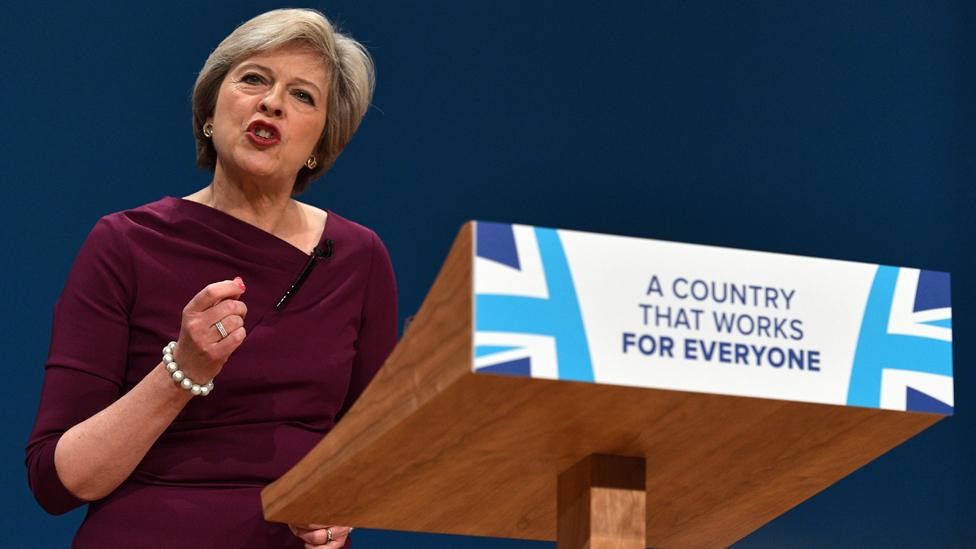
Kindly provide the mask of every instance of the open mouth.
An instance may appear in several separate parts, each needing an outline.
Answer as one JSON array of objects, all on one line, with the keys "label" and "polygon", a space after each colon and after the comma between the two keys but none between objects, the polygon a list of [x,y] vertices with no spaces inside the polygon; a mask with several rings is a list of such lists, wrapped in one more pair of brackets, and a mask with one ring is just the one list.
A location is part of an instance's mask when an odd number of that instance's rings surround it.
[{"label": "open mouth", "polygon": [[279,133],[276,127],[266,123],[255,121],[248,126],[247,132],[251,139],[259,144],[268,145],[276,143],[279,139]]}]

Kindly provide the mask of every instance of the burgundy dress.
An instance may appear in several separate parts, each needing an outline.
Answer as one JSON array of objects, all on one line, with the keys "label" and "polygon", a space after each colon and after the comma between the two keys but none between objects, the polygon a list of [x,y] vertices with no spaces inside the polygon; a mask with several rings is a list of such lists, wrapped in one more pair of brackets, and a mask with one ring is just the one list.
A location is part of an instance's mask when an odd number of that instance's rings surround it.
[{"label": "burgundy dress", "polygon": [[56,442],[67,429],[102,410],[133,387],[160,362],[162,346],[178,337],[183,306],[207,284],[241,275],[248,289],[241,298],[247,305],[246,338],[218,375],[212,395],[194,397],[148,452],[129,478],[112,493],[90,505],[73,547],[275,548],[304,546],[284,525],[263,520],[259,490],[288,470],[324,436],[361,393],[395,345],[397,324],[395,279],[387,251],[374,232],[329,211],[321,243],[333,242],[333,256],[319,259],[302,287],[279,312],[273,306],[306,265],[310,255],[269,233],[203,204],[170,197],[138,208],[105,216],[95,225],[79,253],[54,312],[51,344],[37,419],[26,449],[28,480],[36,499],[49,513],[60,514],[86,503],[72,496],[59,480],[53,463]]}]

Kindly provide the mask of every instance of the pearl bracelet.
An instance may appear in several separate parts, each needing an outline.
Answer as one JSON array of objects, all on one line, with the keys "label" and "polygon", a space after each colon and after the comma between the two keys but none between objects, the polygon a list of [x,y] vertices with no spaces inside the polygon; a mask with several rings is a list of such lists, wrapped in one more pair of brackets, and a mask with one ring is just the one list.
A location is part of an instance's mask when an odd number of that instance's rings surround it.
[{"label": "pearl bracelet", "polygon": [[166,369],[170,374],[173,380],[178,386],[191,392],[194,396],[201,395],[206,396],[212,392],[214,386],[212,381],[202,386],[195,383],[180,370],[173,358],[173,351],[176,345],[176,341],[171,341],[164,347],[162,360]]}]

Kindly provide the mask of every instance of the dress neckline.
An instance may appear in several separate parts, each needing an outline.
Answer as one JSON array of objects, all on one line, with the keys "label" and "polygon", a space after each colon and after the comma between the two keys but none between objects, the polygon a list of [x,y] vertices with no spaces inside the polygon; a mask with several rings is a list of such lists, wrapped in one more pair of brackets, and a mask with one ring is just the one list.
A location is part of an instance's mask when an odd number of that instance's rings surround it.
[{"label": "dress neckline", "polygon": [[[170,202],[177,210],[204,216],[207,222],[217,229],[245,243],[256,244],[255,240],[263,240],[269,245],[281,250],[283,254],[294,257],[308,258],[311,254],[297,247],[291,243],[257,226],[208,205],[180,197],[167,196],[163,199]],[[324,209],[326,217],[321,234],[316,246],[324,245],[331,226],[330,221],[335,214],[329,209]]]}]

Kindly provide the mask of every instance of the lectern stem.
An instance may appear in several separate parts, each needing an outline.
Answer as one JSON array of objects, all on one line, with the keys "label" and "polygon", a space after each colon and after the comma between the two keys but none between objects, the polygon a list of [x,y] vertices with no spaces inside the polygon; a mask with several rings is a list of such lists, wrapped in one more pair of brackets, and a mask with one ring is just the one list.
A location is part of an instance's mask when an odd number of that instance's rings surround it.
[{"label": "lectern stem", "polygon": [[605,455],[589,455],[558,476],[558,516],[557,549],[644,549],[646,545],[646,514],[645,461],[644,457],[629,457]]}]

